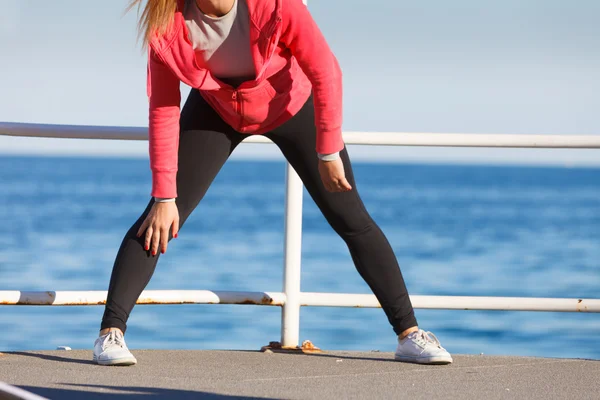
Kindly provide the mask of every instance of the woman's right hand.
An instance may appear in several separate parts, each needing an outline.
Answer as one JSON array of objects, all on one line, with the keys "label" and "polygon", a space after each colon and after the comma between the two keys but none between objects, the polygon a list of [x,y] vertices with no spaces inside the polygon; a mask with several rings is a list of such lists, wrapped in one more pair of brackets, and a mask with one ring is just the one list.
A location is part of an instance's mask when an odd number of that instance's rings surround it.
[{"label": "woman's right hand", "polygon": [[141,237],[145,233],[145,239],[144,248],[146,251],[150,250],[153,256],[157,254],[160,246],[160,250],[163,254],[166,252],[169,239],[169,230],[171,230],[173,238],[177,238],[179,227],[179,216],[178,209],[175,202],[155,202],[146,218],[137,233],[137,237]]}]

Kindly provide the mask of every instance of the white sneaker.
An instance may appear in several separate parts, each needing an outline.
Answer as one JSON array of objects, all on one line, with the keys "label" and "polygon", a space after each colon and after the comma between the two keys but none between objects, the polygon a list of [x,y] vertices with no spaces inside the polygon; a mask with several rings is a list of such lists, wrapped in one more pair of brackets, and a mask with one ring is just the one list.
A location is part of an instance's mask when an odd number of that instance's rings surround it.
[{"label": "white sneaker", "polygon": [[123,335],[120,331],[110,331],[110,332],[97,338],[94,344],[93,357],[93,361],[101,365],[114,365],[121,366],[134,365],[138,362],[128,349],[125,343]]},{"label": "white sneaker", "polygon": [[420,330],[411,333],[402,340],[398,339],[398,346],[395,355],[395,359],[399,361],[426,364],[449,364],[453,362],[451,355],[441,346],[439,341],[433,333]]}]

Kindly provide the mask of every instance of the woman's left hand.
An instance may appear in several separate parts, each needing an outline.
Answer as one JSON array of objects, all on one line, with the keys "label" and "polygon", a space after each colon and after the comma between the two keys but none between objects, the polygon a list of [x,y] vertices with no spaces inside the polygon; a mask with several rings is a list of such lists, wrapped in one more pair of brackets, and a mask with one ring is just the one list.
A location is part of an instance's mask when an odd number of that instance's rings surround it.
[{"label": "woman's left hand", "polygon": [[330,192],[346,192],[352,190],[351,186],[348,182],[345,176],[344,167],[341,158],[331,161],[318,160],[318,169],[323,183],[326,189]]}]

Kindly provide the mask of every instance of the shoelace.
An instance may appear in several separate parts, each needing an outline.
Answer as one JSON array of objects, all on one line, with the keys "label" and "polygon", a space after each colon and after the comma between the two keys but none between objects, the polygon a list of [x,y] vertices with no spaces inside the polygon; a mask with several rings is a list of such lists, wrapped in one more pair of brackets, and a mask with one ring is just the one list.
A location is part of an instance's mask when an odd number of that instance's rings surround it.
[{"label": "shoelace", "polygon": [[427,331],[419,330],[416,334],[414,338],[415,341],[419,344],[423,346],[425,346],[430,343],[435,345],[441,349],[443,349],[443,348],[440,343],[436,336],[431,332]]},{"label": "shoelace", "polygon": [[116,331],[111,331],[105,338],[103,342],[102,347],[105,348],[109,345],[113,344],[122,348],[126,347],[125,346],[122,335],[121,335]]},{"label": "shoelace", "polygon": [[432,342],[438,346],[438,347],[442,348],[442,347],[439,341],[435,335],[432,332],[428,331],[427,330],[426,334]]}]

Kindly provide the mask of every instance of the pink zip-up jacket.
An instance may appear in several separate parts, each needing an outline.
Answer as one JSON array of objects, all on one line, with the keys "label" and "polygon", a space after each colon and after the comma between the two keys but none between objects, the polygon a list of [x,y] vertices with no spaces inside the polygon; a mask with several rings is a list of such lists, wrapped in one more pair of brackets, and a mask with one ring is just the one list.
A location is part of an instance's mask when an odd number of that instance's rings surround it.
[{"label": "pink zip-up jacket", "polygon": [[312,91],[314,96],[315,120],[317,131],[316,152],[323,154],[334,153],[341,150],[344,145],[341,133],[342,115],[342,75],[337,61],[305,5],[299,0],[247,0],[250,20],[250,43],[256,75],[255,80],[245,82],[236,89],[220,81],[207,70],[198,66],[182,12],[185,1],[178,0],[178,6],[171,29],[164,35],[154,37],[149,44],[148,73],[149,119],[149,149],[152,174],[152,196],[166,198],[177,197],[176,182],[180,108],[180,81],[199,90],[202,96],[228,124],[240,133],[259,134],[267,132],[287,121],[301,109]]}]

